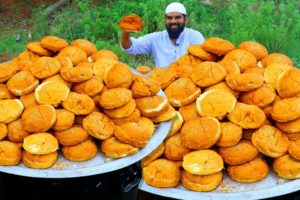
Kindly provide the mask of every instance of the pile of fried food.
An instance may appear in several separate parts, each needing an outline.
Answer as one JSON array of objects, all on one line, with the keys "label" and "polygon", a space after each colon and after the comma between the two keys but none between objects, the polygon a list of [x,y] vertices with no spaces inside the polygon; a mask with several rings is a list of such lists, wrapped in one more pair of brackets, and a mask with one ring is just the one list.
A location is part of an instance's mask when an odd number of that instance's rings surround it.
[{"label": "pile of fried food", "polygon": [[64,39],[53,36],[46,36],[41,41],[29,43],[27,49],[10,62],[0,64],[0,165],[10,166],[17,165],[21,162],[26,166],[30,168],[44,169],[52,166],[56,163],[59,151],[64,158],[73,161],[84,161],[94,158],[100,151],[110,158],[119,158],[135,154],[144,147],[155,132],[155,124],[173,118],[169,114],[172,108],[166,97],[158,96],[161,87],[153,78],[133,74],[129,66],[119,61],[118,56],[111,50],[97,50],[95,45],[88,40],[80,39],[74,41],[70,44]]},{"label": "pile of fried food", "polygon": [[293,179],[300,178],[300,70],[295,67],[289,57],[280,53],[268,53],[267,49],[259,43],[251,41],[242,42],[237,47],[229,41],[221,38],[212,37],[205,40],[203,44],[188,46],[188,53],[165,69],[157,67],[149,75],[158,82],[176,111],[176,115],[172,120],[172,127],[167,138],[155,151],[142,160],[143,176],[146,183],[152,186],[161,188],[176,187],[180,182],[186,189],[201,192],[214,190],[219,186],[225,173],[234,181],[242,183],[257,182],[267,177],[271,169],[280,177],[286,179]]}]

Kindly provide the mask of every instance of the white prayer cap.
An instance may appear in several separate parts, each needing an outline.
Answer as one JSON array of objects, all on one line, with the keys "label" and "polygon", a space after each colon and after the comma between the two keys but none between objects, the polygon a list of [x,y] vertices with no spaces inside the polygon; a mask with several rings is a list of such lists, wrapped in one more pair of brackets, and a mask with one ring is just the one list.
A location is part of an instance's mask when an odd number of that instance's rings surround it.
[{"label": "white prayer cap", "polygon": [[172,2],[174,3],[170,3],[166,8],[166,14],[170,13],[171,12],[176,12],[186,15],[186,10],[183,4],[176,2]]}]

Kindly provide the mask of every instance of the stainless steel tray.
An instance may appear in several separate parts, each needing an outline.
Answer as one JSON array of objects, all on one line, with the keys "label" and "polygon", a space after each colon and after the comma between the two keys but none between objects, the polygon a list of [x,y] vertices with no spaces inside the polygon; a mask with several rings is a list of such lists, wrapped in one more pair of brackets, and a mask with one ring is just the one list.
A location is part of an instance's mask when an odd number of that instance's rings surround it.
[{"label": "stainless steel tray", "polygon": [[139,150],[136,154],[122,158],[116,159],[111,159],[107,157],[99,151],[96,157],[88,161],[82,162],[72,162],[65,159],[60,155],[55,165],[48,169],[34,169],[28,168],[21,163],[17,166],[0,166],[0,172],[3,172],[18,175],[30,177],[47,178],[65,178],[80,177],[105,173],[117,170],[128,166],[139,161],[145,157],[149,154],[161,144],[167,135],[171,125],[171,121],[169,121],[160,123],[156,130],[154,134],[149,141],[147,145]]},{"label": "stainless steel tray", "polygon": [[272,172],[265,179],[255,183],[238,183],[232,180],[225,175],[221,184],[214,191],[208,192],[196,192],[185,189],[181,184],[175,188],[156,188],[148,185],[142,180],[139,185],[139,189],[144,191],[162,196],[174,198],[179,199],[189,200],[212,199],[216,200],[233,199],[259,199],[273,197],[282,195],[286,194],[300,190],[300,179],[293,180],[289,181],[280,178]]}]

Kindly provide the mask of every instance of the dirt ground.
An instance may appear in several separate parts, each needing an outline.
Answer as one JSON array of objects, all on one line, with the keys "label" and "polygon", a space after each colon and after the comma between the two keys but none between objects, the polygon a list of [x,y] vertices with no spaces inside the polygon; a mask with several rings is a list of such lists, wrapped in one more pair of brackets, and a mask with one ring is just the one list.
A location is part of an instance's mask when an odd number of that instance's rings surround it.
[{"label": "dirt ground", "polygon": [[[30,18],[31,18],[33,9],[38,7],[45,3],[50,5],[52,3],[57,2],[54,0],[0,0],[0,36],[1,36],[14,33],[15,31],[26,32],[30,26],[31,25],[25,21]],[[4,54],[0,52],[0,63],[8,60],[12,56],[6,55],[4,55]]]}]

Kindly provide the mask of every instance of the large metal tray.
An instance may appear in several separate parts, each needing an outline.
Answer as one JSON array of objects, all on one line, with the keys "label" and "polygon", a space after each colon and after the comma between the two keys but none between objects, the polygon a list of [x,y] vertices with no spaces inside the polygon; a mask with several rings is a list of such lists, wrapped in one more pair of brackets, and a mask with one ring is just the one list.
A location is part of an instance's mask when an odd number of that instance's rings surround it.
[{"label": "large metal tray", "polygon": [[139,150],[136,154],[122,158],[116,159],[110,159],[100,152],[98,153],[96,157],[88,161],[82,162],[72,162],[65,159],[60,155],[58,160],[51,168],[47,169],[34,169],[28,168],[21,163],[17,166],[0,166],[0,171],[3,172],[18,175],[30,177],[47,178],[65,178],[80,177],[105,173],[117,170],[128,166],[139,161],[145,157],[149,154],[161,144],[167,135],[171,125],[171,121],[170,121],[160,123],[156,130],[154,134],[149,141],[147,145]]},{"label": "large metal tray", "polygon": [[278,196],[286,194],[300,190],[300,179],[293,180],[289,181],[280,178],[272,172],[268,176],[268,177],[258,182],[254,183],[238,183],[232,180],[225,175],[221,184],[214,191],[208,192],[196,192],[185,189],[181,184],[175,188],[156,188],[148,185],[142,180],[139,185],[139,189],[144,191],[162,196],[169,197],[177,199],[192,200],[209,199],[219,200],[230,199],[260,199]]}]

